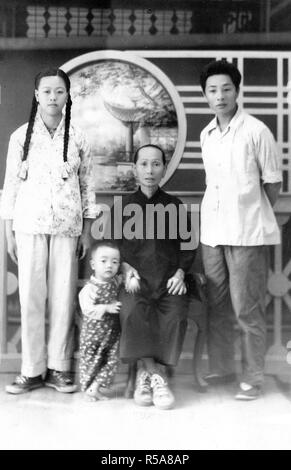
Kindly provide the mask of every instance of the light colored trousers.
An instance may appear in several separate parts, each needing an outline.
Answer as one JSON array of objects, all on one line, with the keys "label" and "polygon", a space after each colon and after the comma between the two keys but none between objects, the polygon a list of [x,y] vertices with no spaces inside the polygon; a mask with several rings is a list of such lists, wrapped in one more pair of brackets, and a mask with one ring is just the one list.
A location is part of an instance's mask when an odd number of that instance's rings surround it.
[{"label": "light colored trousers", "polygon": [[[22,341],[22,364],[21,373],[26,376],[33,377],[44,373],[47,368],[63,371],[70,370],[73,353],[73,341],[74,329],[73,306],[76,284],[77,265],[76,250],[78,238],[48,235],[35,235],[16,232],[16,239],[18,259],[19,292],[21,309]],[[46,343],[45,318],[46,305],[48,310],[49,322],[47,348]]]}]

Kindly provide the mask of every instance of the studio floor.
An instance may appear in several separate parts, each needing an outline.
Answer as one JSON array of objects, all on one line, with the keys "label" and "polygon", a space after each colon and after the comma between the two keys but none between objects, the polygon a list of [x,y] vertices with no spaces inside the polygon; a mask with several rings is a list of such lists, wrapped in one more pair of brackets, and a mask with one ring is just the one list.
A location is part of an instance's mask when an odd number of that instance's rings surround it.
[{"label": "studio floor", "polygon": [[124,376],[117,376],[113,398],[107,402],[86,402],[80,393],[69,395],[61,394],[51,389],[43,388],[23,395],[15,396],[6,394],[4,390],[5,384],[13,380],[14,374],[0,374],[0,410],[1,416],[0,449],[55,449],[130,450],[141,449],[145,450],[174,449],[291,449],[291,377],[267,375],[264,395],[259,400],[252,402],[238,402],[233,399],[236,389],[234,385],[212,388],[205,394],[200,394],[195,391],[191,375],[177,375],[171,379],[171,384],[176,396],[176,408],[170,411],[160,411],[153,407],[145,408],[138,408],[132,400],[127,400],[122,397],[125,381]]}]

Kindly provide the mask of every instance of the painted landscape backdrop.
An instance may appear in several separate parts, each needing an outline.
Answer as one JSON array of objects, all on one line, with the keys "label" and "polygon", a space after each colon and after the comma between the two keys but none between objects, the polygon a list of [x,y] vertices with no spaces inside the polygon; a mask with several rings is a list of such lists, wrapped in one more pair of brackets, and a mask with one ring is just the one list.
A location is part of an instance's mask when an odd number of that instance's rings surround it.
[{"label": "painted landscape backdrop", "polygon": [[135,189],[137,185],[134,174],[132,161],[135,150],[141,145],[148,143],[159,144],[165,150],[167,161],[171,159],[176,146],[178,132],[176,111],[170,95],[162,84],[148,71],[132,63],[120,60],[106,59],[92,63],[86,64],[70,75],[72,86],[71,92],[73,101],[72,118],[85,132],[90,142],[92,148],[94,165],[95,187],[96,191],[130,191]]}]

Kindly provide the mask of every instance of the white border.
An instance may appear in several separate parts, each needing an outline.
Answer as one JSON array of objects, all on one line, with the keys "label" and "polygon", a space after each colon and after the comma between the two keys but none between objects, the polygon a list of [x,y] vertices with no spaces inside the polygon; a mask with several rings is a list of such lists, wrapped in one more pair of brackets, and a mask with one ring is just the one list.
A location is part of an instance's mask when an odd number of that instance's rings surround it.
[{"label": "white border", "polygon": [[169,180],[177,168],[183,155],[186,142],[187,126],[185,110],[181,99],[176,88],[167,75],[156,66],[144,58],[134,54],[122,51],[110,50],[104,50],[100,51],[95,51],[81,55],[63,64],[60,68],[69,74],[74,72],[75,69],[85,64],[92,63],[106,59],[117,60],[132,63],[146,70],[154,76],[168,92],[173,102],[177,114],[178,126],[178,134],[177,141],[174,153],[168,165],[166,173],[160,184],[162,186]]}]

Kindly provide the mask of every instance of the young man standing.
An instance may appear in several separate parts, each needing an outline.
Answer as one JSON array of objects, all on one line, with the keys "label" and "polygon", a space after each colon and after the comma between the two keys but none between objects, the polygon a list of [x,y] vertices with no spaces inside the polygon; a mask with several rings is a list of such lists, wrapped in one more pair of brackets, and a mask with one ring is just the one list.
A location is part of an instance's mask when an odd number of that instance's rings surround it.
[{"label": "young man standing", "polygon": [[274,139],[269,129],[259,120],[239,109],[237,104],[241,75],[238,69],[232,64],[225,61],[213,61],[203,71],[200,78],[201,87],[211,109],[217,115],[203,130],[201,134],[202,155],[205,167],[207,188],[201,205],[201,235],[203,263],[208,284],[209,306],[209,321],[208,348],[210,372],[206,379],[209,384],[221,384],[235,381],[234,354],[234,336],[233,319],[227,304],[229,297],[238,323],[241,336],[242,354],[242,377],[236,398],[243,400],[255,399],[260,395],[264,378],[264,360],[266,345],[265,297],[267,285],[268,263],[268,246],[280,243],[279,230],[273,210],[280,189],[282,178],[279,159]]}]

